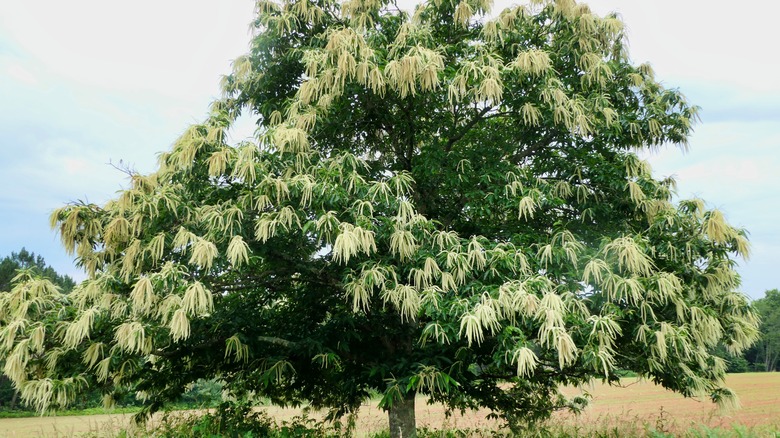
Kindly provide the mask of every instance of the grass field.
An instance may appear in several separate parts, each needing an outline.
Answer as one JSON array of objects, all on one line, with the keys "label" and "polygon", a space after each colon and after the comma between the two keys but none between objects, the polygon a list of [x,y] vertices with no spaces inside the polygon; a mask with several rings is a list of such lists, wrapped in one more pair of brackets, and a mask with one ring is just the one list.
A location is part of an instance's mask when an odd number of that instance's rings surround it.
[{"label": "grass field", "polygon": [[[637,426],[647,425],[672,432],[705,426],[712,428],[732,429],[736,424],[752,428],[762,426],[780,426],[780,373],[747,373],[730,375],[727,380],[728,386],[739,394],[741,409],[723,411],[706,399],[695,399],[685,398],[646,381],[639,381],[635,378],[626,378],[621,381],[622,387],[595,384],[592,388],[585,388],[592,396],[591,403],[584,413],[576,417],[569,415],[558,415],[555,420],[585,428],[595,425],[606,425],[629,422]],[[581,392],[574,389],[566,389],[565,393],[572,394]]]},{"label": "grass field", "polygon": [[[702,427],[732,429],[736,424],[759,432],[763,426],[780,426],[780,373],[749,373],[729,375],[727,384],[740,395],[742,409],[722,412],[707,400],[687,399],[648,382],[630,378],[623,379],[621,387],[608,386],[597,383],[590,387],[578,389],[566,387],[565,392],[571,395],[587,391],[593,399],[582,416],[556,415],[551,423],[557,427],[564,427],[579,431],[586,437],[590,430],[622,427],[638,431],[654,429],[673,433]],[[68,437],[91,432],[107,436],[114,430],[124,427],[129,423],[130,414],[18,418],[0,419],[0,437]],[[487,412],[477,411],[445,418],[443,407],[436,405],[426,405],[420,400],[417,408],[418,426],[433,428],[495,428],[497,424],[484,418]],[[386,427],[386,415],[371,403],[365,405],[359,415],[357,430],[368,433],[378,431]],[[300,414],[299,410],[269,407],[263,409],[280,422]]]}]

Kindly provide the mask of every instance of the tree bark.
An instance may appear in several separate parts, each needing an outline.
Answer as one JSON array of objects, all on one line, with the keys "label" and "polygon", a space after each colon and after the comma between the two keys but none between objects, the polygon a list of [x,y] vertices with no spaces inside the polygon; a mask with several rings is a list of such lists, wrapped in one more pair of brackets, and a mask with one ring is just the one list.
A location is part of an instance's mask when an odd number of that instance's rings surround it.
[{"label": "tree bark", "polygon": [[764,351],[764,355],[765,371],[770,372],[775,370],[778,358],[780,354],[773,351],[770,345],[765,345]]},{"label": "tree bark", "polygon": [[388,411],[390,434],[390,438],[416,438],[415,398],[415,393],[410,393],[400,400],[396,400]]}]

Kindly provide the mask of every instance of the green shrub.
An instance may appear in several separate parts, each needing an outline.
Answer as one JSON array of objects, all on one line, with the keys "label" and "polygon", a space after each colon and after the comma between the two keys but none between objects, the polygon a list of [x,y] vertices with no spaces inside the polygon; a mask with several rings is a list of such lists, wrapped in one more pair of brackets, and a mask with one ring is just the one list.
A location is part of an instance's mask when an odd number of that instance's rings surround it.
[{"label": "green shrub", "polygon": [[216,379],[199,379],[194,385],[179,398],[177,405],[181,405],[189,408],[218,407],[223,400],[222,395],[224,384]]},{"label": "green shrub", "polygon": [[183,416],[179,413],[171,412],[167,413],[155,427],[153,431],[148,431],[146,436],[158,438],[178,438],[184,436],[196,438],[238,437],[245,438],[265,437],[274,438],[337,438],[350,435],[346,430],[342,430],[340,425],[329,425],[308,417],[305,413],[288,421],[284,421],[279,424],[263,412],[255,410],[253,405],[245,400],[238,402],[224,402],[219,405],[216,410],[202,414],[192,414]]}]

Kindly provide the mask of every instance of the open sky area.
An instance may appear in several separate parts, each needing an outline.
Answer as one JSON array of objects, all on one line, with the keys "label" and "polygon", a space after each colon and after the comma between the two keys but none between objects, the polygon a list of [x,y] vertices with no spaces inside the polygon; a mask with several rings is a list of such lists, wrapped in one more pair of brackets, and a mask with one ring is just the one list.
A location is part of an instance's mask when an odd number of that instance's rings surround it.
[{"label": "open sky area", "polygon": [[[219,78],[230,71],[230,62],[247,50],[254,2],[247,0],[196,1],[178,0],[137,0],[130,2],[95,0],[0,1],[0,186],[0,258],[24,247],[41,255],[60,272],[84,279],[49,227],[49,213],[69,201],[81,200],[103,204],[126,184],[126,176],[108,163],[124,163],[143,173],[155,171],[157,153],[166,150],[187,125],[204,119],[210,101],[219,94]],[[752,257],[739,263],[744,292],[754,298],[762,298],[764,290],[780,287],[780,235],[776,223],[780,213],[780,66],[776,45],[780,40],[780,26],[776,23],[780,5],[766,0],[721,1],[691,0],[592,0],[587,2],[600,16],[616,10],[626,23],[631,56],[636,63],[650,62],[665,86],[680,88],[690,101],[702,107],[701,118],[686,153],[673,146],[646,155],[658,177],[676,175],[679,198],[699,197],[723,211],[729,221],[750,231]],[[493,9],[499,11],[513,2],[498,0]],[[400,3],[409,9],[415,4],[409,0]]]}]

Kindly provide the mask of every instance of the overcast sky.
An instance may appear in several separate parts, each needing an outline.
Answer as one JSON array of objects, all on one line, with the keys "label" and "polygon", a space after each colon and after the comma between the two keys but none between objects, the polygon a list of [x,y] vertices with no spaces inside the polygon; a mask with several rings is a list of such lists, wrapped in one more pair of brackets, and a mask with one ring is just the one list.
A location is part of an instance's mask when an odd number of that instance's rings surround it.
[{"label": "overcast sky", "polygon": [[[201,121],[218,90],[219,78],[230,71],[230,62],[246,51],[253,5],[250,0],[136,0],[132,2],[97,0],[0,1],[0,186],[0,258],[24,247],[45,257],[58,271],[83,279],[47,224],[50,212],[68,201],[83,200],[102,204],[126,183],[124,175],[106,163],[124,161],[143,173],[154,171],[157,153],[167,149],[188,124]],[[720,1],[688,0],[594,0],[587,2],[599,15],[617,10],[627,25],[632,59],[637,63],[649,61],[666,87],[679,87],[690,101],[702,107],[702,123],[697,126],[688,154],[672,147],[648,157],[657,176],[677,175],[680,197],[698,196],[724,212],[731,223],[749,229],[754,255],[740,267],[744,293],[759,299],[765,290],[780,287],[780,234],[775,223],[780,213],[780,60],[777,56],[780,28],[775,21],[780,5],[766,0]],[[497,11],[511,3],[501,0],[494,7]]]}]

